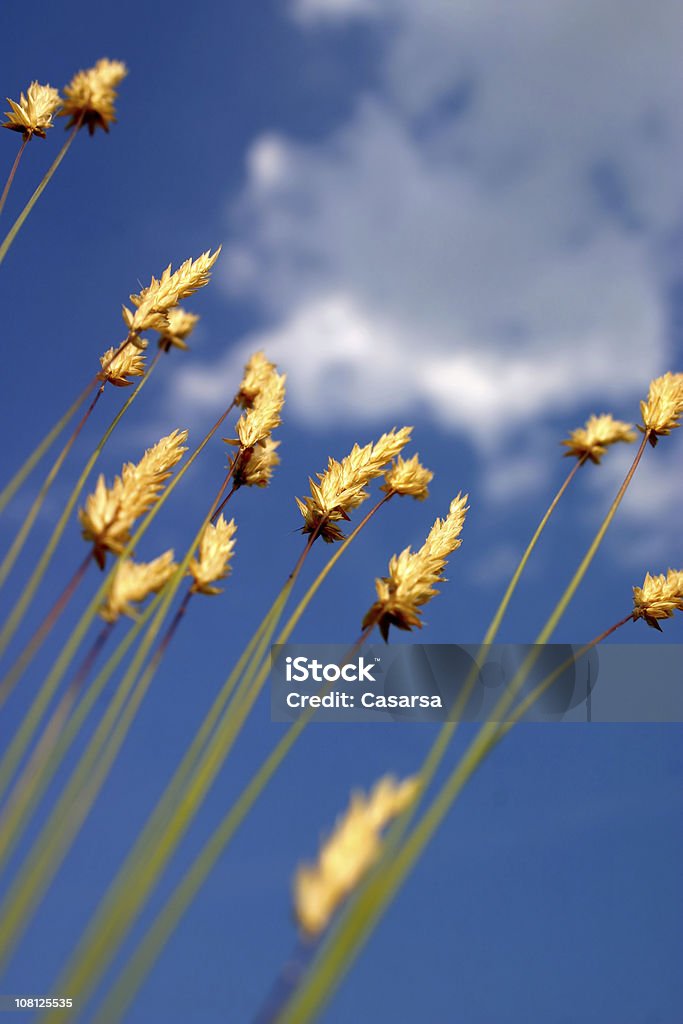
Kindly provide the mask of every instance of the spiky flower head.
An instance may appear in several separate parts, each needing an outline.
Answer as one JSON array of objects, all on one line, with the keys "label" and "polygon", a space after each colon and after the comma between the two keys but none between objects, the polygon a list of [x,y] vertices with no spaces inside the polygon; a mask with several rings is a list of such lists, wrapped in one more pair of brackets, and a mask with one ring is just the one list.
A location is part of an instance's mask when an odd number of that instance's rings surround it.
[{"label": "spiky flower head", "polygon": [[381,490],[389,494],[394,494],[411,496],[421,501],[428,497],[428,486],[433,478],[434,473],[421,465],[417,454],[405,461],[400,454],[385,475]]},{"label": "spiky flower head", "polygon": [[459,494],[451,503],[448,515],[445,519],[437,519],[422,547],[414,553],[409,546],[389,560],[389,576],[375,580],[377,600],[368,611],[363,621],[363,629],[377,625],[384,639],[388,638],[389,630],[392,625],[405,631],[422,627],[421,608],[437,594],[436,584],[444,581],[443,572],[447,559],[461,544],[460,536],[464,523],[467,510],[467,497]]},{"label": "spiky flower head", "polygon": [[248,449],[258,445],[263,445],[273,432],[281,423],[281,413],[285,399],[286,376],[273,369],[264,380],[261,389],[255,397],[252,403],[241,415],[236,425],[236,431],[241,449]]},{"label": "spiky flower head", "polygon": [[137,563],[129,559],[122,560],[116,568],[110,589],[105,602],[98,612],[106,622],[115,622],[122,614],[136,619],[138,612],[134,605],[143,602],[151,593],[158,593],[178,568],[173,560],[174,552],[169,550],[149,563]]},{"label": "spiky flower head", "polygon": [[643,432],[650,431],[649,439],[652,446],[656,445],[659,437],[670,434],[672,430],[680,426],[680,417],[683,412],[683,373],[676,373],[668,372],[650,382],[647,401],[641,401],[641,412],[644,425],[638,428]]},{"label": "spiky flower head", "polygon": [[126,387],[133,383],[129,378],[143,376],[145,372],[145,355],[140,349],[129,345],[118,349],[110,348],[100,357],[101,369],[97,376],[100,380],[108,382],[117,387]]},{"label": "spiky flower head", "polygon": [[281,462],[277,452],[280,442],[268,437],[263,444],[259,444],[249,449],[240,449],[233,470],[233,481],[236,487],[243,486],[254,486],[263,488],[270,484],[275,467]]},{"label": "spiky flower head", "polygon": [[660,574],[655,576],[647,573],[642,587],[633,587],[634,601],[633,620],[641,618],[650,626],[661,631],[660,620],[672,618],[675,610],[683,610],[683,571],[669,569],[666,575]]},{"label": "spiky flower head", "polygon": [[152,278],[150,285],[137,294],[131,294],[130,300],[135,308],[135,312],[123,306],[123,318],[129,331],[129,340],[135,344],[141,346],[139,335],[148,330],[153,329],[163,335],[169,330],[169,313],[181,300],[190,296],[209,282],[211,270],[221,251],[221,246],[212,254],[208,250],[195,260],[187,259],[174,273],[169,265],[163,272],[160,279]]},{"label": "spiky flower head", "polygon": [[120,554],[131,539],[130,530],[135,520],[148,511],[157,501],[164,482],[170,477],[172,470],[187,449],[184,444],[189,432],[176,430],[146,451],[139,463],[123,464],[121,475],[116,477],[111,486],[107,486],[103,475],[99,476],[94,492],[87,498],[84,508],[79,511],[79,519],[84,539],[93,543],[95,557],[100,567],[104,567],[107,550]]},{"label": "spiky flower head", "polygon": [[235,403],[239,406],[246,409],[251,407],[257,397],[267,385],[276,369],[276,365],[268,360],[262,350],[251,355],[245,366],[242,380],[238,391],[235,397]]},{"label": "spiky flower head", "polygon": [[127,69],[124,63],[103,58],[98,61],[95,66],[78,72],[64,89],[65,101],[59,116],[70,117],[69,128],[80,122],[82,126],[87,126],[91,136],[99,126],[107,133],[111,124],[116,122],[115,103],[117,97],[116,88],[127,74]]},{"label": "spiky flower head", "polygon": [[47,129],[54,127],[52,117],[62,103],[58,90],[48,85],[41,85],[37,81],[33,81],[28,88],[26,95],[22,92],[18,103],[7,97],[11,110],[4,113],[7,119],[2,126],[11,130],[21,132],[26,139],[36,136],[40,138],[45,138]]},{"label": "spiky flower head", "polygon": [[561,443],[568,449],[564,454],[568,457],[574,456],[580,459],[586,458],[594,463],[599,464],[608,447],[619,442],[632,443],[637,436],[631,424],[614,419],[611,414],[591,415],[587,421],[585,427],[577,428],[571,432],[569,438]]},{"label": "spiky flower head", "polygon": [[376,443],[370,443],[361,448],[357,443],[348,455],[340,462],[330,457],[326,471],[317,475],[318,483],[309,477],[311,494],[303,500],[296,499],[298,508],[304,519],[303,533],[308,534],[316,533],[329,543],[344,539],[344,533],[335,523],[349,519],[349,513],[356,509],[369,495],[365,488],[371,480],[381,475],[386,466],[398,455],[410,440],[412,426],[386,432]]},{"label": "spiky flower head", "polygon": [[227,523],[222,514],[214,525],[210,523],[206,526],[199,544],[198,557],[189,563],[188,572],[194,579],[191,591],[207,595],[216,595],[221,593],[221,589],[212,584],[227,577],[231,571],[230,564],[234,553],[236,526],[234,519]]},{"label": "spiky flower head", "polygon": [[179,306],[175,306],[168,311],[167,318],[167,326],[164,332],[159,335],[159,347],[167,351],[172,347],[184,350],[188,349],[186,342],[187,337],[191,334],[200,318],[197,314],[190,313]]},{"label": "spiky flower head", "polygon": [[384,776],[367,795],[358,792],[353,794],[347,811],[338,821],[332,834],[321,847],[316,864],[300,866],[295,875],[293,898],[295,915],[301,931],[310,938],[321,934],[340,905],[357,886],[379,856],[382,848],[382,832],[390,822],[410,806],[419,790],[419,779],[415,777],[399,782],[391,776]]}]

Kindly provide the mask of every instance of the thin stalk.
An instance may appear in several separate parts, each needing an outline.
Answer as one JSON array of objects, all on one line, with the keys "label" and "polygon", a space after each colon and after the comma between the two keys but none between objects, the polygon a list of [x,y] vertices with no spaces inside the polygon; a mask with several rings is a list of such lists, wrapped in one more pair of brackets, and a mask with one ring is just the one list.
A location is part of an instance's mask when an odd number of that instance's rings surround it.
[{"label": "thin stalk", "polygon": [[[154,656],[128,701],[140,671],[156,639],[213,510],[227,487],[231,476],[229,472],[217,497],[180,564],[162,592],[159,607],[103,718],[71,775],[63,792],[28,855],[16,882],[0,910],[0,963],[5,960],[28,925],[34,912],[77,835],[110,771],[159,663],[160,659]],[[122,707],[123,711],[117,724],[116,719]]]},{"label": "thin stalk", "polygon": [[9,174],[0,199],[0,214],[1,214],[23,154],[27,144],[31,136],[27,134],[23,137],[22,143],[18,151]]},{"label": "thin stalk", "polygon": [[[70,748],[96,701],[119,666],[162,599],[159,593],[129,630],[86,691],[71,717],[58,737],[54,747],[49,753],[46,760],[32,776],[24,781],[21,791],[21,798],[13,801],[13,807],[9,815],[9,805],[0,822],[0,867],[16,845],[30,820],[32,813]],[[83,676],[83,664],[77,676]],[[68,689],[75,686],[75,680]]]},{"label": "thin stalk", "polygon": [[[22,592],[0,634],[0,655],[4,652],[22,621],[44,576],[89,476],[101,453],[116,427],[150,378],[158,363],[160,352],[158,352],[140,382],[115,416],[86,463],[53,530],[36,567]],[[19,660],[7,676],[16,682],[37,652],[40,646],[31,641]]]},{"label": "thin stalk", "polygon": [[[68,638],[8,749],[0,762],[0,794],[12,777],[48,706],[86,635],[108,591],[116,568],[116,563],[103,581]],[[225,410],[188,459],[172,479],[154,507],[149,511],[121,555],[121,559],[128,558],[185,474],[220,427],[234,405],[234,400],[229,407]]]},{"label": "thin stalk", "polygon": [[[358,894],[325,945],[310,974],[278,1019],[278,1024],[305,1024],[315,1016],[337,986],[389,903],[442,822],[453,802],[492,746],[500,726],[539,655],[539,647],[547,642],[588,569],[616,513],[642,457],[649,435],[647,431],[629,470],[586,554],[539,635],[533,648],[496,704],[488,721],[482,725],[476,736],[406,840],[390,858],[382,858],[381,868]],[[445,751],[444,739],[449,740],[456,723],[448,722],[443,726],[424,763],[430,767],[426,777],[420,772],[423,793]],[[438,761],[434,757],[435,748],[439,751]]]},{"label": "thin stalk", "polygon": [[[11,546],[0,565],[0,589],[4,584],[22,550],[50,489],[70,451],[97,404],[104,391],[104,383],[97,391],[91,403],[53,464],[29,510]],[[6,649],[0,645],[0,653]]]},{"label": "thin stalk", "polygon": [[0,264],[2,263],[16,236],[68,151],[82,123],[82,115],[73,127],[60,151],[22,211],[17,218],[4,240],[0,246]]},{"label": "thin stalk", "polygon": [[[250,781],[216,829],[169,898],[138,946],[106,1003],[98,1013],[98,1020],[116,1020],[127,1006],[164,947],[168,939],[234,834],[268,783],[280,766],[314,713],[310,709],[290,727]],[[276,643],[281,644],[287,641],[313,598],[331,570],[360,532],[392,495],[388,493],[377,503],[339,547],[304,594],[277,637]],[[123,886],[130,886],[130,875],[125,871],[127,864],[149,864],[150,848],[136,844],[136,857],[130,856],[118,876],[123,891],[111,888],[108,905],[115,908],[124,894]],[[238,725],[244,721],[269,672],[269,664],[262,665],[257,681],[239,707],[240,713]],[[239,730],[234,725],[231,729],[221,744],[217,770],[223,763]],[[156,834],[162,822],[159,815],[150,821],[150,835]],[[100,918],[110,924],[110,920],[103,905]],[[87,936],[83,942],[84,948],[91,949]],[[85,976],[87,968],[83,965],[81,976]],[[300,568],[303,563],[301,556],[297,564]],[[310,550],[311,541],[304,550]]]}]

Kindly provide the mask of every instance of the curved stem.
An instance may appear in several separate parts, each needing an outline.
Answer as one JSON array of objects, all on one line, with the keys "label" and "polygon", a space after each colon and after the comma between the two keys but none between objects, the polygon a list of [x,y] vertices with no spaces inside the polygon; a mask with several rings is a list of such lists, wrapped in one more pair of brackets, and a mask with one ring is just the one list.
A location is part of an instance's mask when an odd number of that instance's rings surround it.
[{"label": "curved stem", "polygon": [[22,143],[18,151],[0,198],[0,214],[1,214],[21,159],[26,146],[31,136],[27,134],[23,138]]},{"label": "curved stem", "polygon": [[17,218],[4,240],[0,246],[0,264],[2,263],[16,236],[49,182],[59,166],[71,145],[82,123],[82,115],[74,125],[59,153],[46,173],[26,205]]}]

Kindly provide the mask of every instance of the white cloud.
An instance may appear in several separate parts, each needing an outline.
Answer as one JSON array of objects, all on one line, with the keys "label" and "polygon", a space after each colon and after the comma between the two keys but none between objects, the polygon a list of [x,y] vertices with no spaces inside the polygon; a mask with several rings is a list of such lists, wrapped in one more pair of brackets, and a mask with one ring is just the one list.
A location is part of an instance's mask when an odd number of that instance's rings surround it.
[{"label": "white cloud", "polygon": [[683,111],[679,43],[683,30],[683,7],[675,0],[659,0],[645,7],[639,0],[523,0],[506,8],[494,0],[419,0],[300,0],[292,9],[301,20],[364,15],[383,46],[377,89],[357,97],[352,115],[320,142],[304,143],[270,133],[254,141],[247,157],[247,181],[234,213],[224,268],[229,292],[253,298],[271,326],[239,344],[222,364],[186,370],[177,387],[200,402],[232,385],[248,348],[261,345],[290,372],[290,410],[307,420],[376,420],[382,425],[426,413],[443,429],[464,432],[486,459],[489,496],[500,497],[501,459],[515,449],[530,481],[538,448],[534,441],[547,419],[590,403],[625,414],[651,376],[675,364],[666,294],[679,254],[683,209]]}]

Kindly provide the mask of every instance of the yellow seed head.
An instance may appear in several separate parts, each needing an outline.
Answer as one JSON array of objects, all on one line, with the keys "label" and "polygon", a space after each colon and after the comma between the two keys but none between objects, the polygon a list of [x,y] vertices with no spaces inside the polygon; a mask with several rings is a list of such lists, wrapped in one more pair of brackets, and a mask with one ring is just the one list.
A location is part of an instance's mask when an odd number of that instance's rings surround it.
[{"label": "yellow seed head", "polygon": [[236,426],[236,430],[241,448],[248,449],[264,443],[281,423],[281,413],[285,398],[286,375],[278,373],[273,369],[264,381],[261,389],[251,404],[240,417]]},{"label": "yellow seed head", "polygon": [[99,476],[95,490],[86,500],[85,507],[78,512],[84,539],[93,543],[96,560],[103,568],[107,550],[120,555],[130,540],[130,529],[135,520],[148,511],[157,501],[164,482],[170,477],[171,471],[187,449],[182,445],[188,436],[187,431],[176,430],[146,451],[138,464],[126,463],[122,468],[121,475],[116,477],[111,486],[107,486],[103,475]]},{"label": "yellow seed head", "polygon": [[409,441],[412,427],[404,427],[399,430],[393,430],[381,436],[377,443],[369,443],[362,448],[356,443],[350,453],[340,462],[330,457],[326,471],[317,475],[318,483],[309,478],[311,494],[303,500],[296,499],[298,507],[304,519],[303,533],[310,534],[316,532],[327,542],[331,543],[343,539],[344,533],[335,523],[349,519],[349,513],[357,508],[369,495],[365,488],[370,481],[380,475],[389,462],[396,458]]},{"label": "yellow seed head", "polygon": [[643,422],[642,431],[650,430],[650,443],[654,446],[660,436],[668,435],[674,429],[680,426],[680,417],[683,412],[683,373],[674,373],[668,372],[650,382],[647,401],[641,401],[641,411]]},{"label": "yellow seed head", "polygon": [[133,382],[128,378],[144,376],[145,371],[145,356],[141,350],[127,344],[120,352],[110,347],[100,358],[102,369],[97,376],[100,380],[108,382],[117,387],[127,387]]},{"label": "yellow seed head", "polygon": [[199,546],[198,557],[190,562],[187,573],[195,579],[191,591],[208,595],[216,595],[221,593],[221,588],[211,585],[227,577],[230,572],[230,564],[234,553],[236,526],[234,519],[227,523],[222,514],[213,526],[210,522],[204,531]]},{"label": "yellow seed head", "polygon": [[249,486],[266,487],[271,481],[274,469],[281,462],[277,452],[280,442],[268,437],[265,442],[248,449],[240,449],[233,471],[233,479],[235,486]]},{"label": "yellow seed head", "polygon": [[630,424],[615,419],[609,414],[592,415],[587,421],[585,427],[576,429],[571,432],[569,438],[561,443],[568,449],[564,456],[585,457],[594,463],[599,464],[608,447],[618,442],[632,443],[637,436]]},{"label": "yellow seed head", "polygon": [[211,270],[221,251],[220,246],[213,255],[208,250],[195,260],[188,259],[174,273],[169,265],[163,272],[160,279],[152,278],[151,283],[138,294],[131,294],[130,299],[135,309],[135,313],[123,306],[123,317],[130,333],[130,340],[138,344],[137,336],[146,331],[152,329],[165,336],[169,328],[169,313],[181,300],[190,296],[209,282]]},{"label": "yellow seed head", "polygon": [[169,310],[167,317],[167,326],[164,332],[160,333],[159,346],[166,350],[175,347],[182,350],[187,350],[186,338],[191,334],[199,320],[199,316],[183,309],[178,305]]},{"label": "yellow seed head", "polygon": [[403,630],[410,630],[422,627],[421,608],[437,594],[436,584],[444,581],[443,572],[448,558],[461,544],[460,536],[468,509],[466,496],[458,495],[451,503],[448,516],[444,519],[437,519],[422,547],[414,553],[409,546],[389,560],[389,576],[375,580],[377,599],[363,619],[363,629],[377,624],[384,639],[388,638],[389,630],[392,625]]},{"label": "yellow seed head", "polygon": [[634,601],[633,619],[642,618],[650,626],[661,631],[659,620],[672,618],[675,610],[683,610],[683,572],[669,569],[666,575],[662,574],[654,576],[647,573],[642,587],[633,587]]},{"label": "yellow seed head", "polygon": [[310,937],[315,937],[325,930],[332,916],[341,904],[359,883],[380,854],[382,846],[382,832],[391,821],[405,810],[415,798],[419,789],[419,780],[413,777],[399,783],[392,776],[384,776],[368,795],[353,793],[347,813],[339,819],[331,836],[322,846],[317,864],[300,866],[294,878],[294,908],[297,922],[303,933]]},{"label": "yellow seed head", "polygon": [[420,464],[419,456],[415,455],[406,461],[399,455],[384,477],[384,483],[381,488],[384,492],[411,496],[421,501],[428,497],[428,486],[432,479],[434,474]]},{"label": "yellow seed head", "polygon": [[32,81],[25,96],[22,92],[18,103],[8,98],[11,110],[4,113],[8,120],[4,122],[2,126],[11,130],[21,132],[28,140],[34,135],[45,139],[47,129],[53,127],[52,117],[62,103],[58,90],[48,85],[41,85],[36,81]]},{"label": "yellow seed head", "polygon": [[173,560],[173,551],[169,550],[149,563],[136,563],[129,559],[122,560],[116,569],[106,601],[99,611],[100,616],[107,622],[115,622],[122,614],[133,618],[137,617],[137,610],[133,607],[133,603],[138,604],[151,594],[159,591],[171,577],[177,567]]},{"label": "yellow seed head", "polygon": [[235,397],[235,401],[238,406],[246,409],[251,407],[256,399],[267,385],[276,369],[276,365],[268,360],[260,350],[252,355],[245,366],[244,373],[239,389]]},{"label": "yellow seed head", "polygon": [[70,117],[68,128],[81,121],[82,126],[87,126],[91,136],[99,126],[107,133],[111,124],[116,122],[115,103],[117,97],[116,88],[127,74],[126,65],[119,61],[113,61],[103,58],[96,63],[94,67],[78,72],[64,89],[65,99],[60,115]]}]

